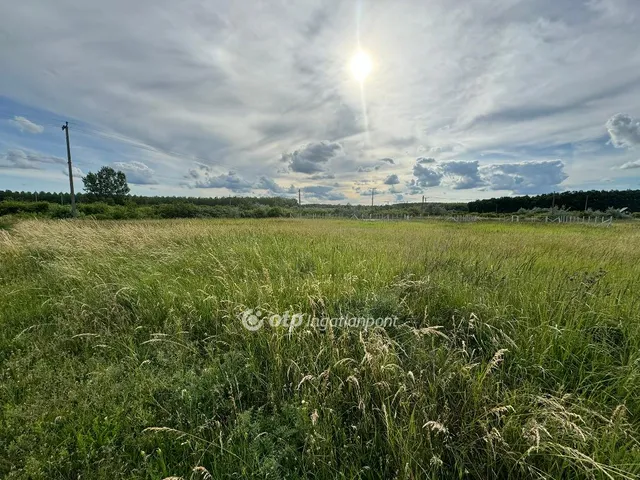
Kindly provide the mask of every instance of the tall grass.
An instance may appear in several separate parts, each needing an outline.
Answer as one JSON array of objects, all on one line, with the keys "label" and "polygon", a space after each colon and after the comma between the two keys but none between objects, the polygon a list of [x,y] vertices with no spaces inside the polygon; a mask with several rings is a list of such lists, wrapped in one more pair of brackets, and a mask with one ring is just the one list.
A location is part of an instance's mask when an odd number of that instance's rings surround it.
[{"label": "tall grass", "polygon": [[[534,225],[380,224],[345,221],[219,221],[187,220],[121,222],[23,221],[0,233],[0,477],[21,479],[190,478],[637,478],[640,473],[640,317],[640,228],[629,224],[606,229],[580,226]],[[248,307],[271,313],[295,312],[324,316],[398,316],[397,327],[363,329],[302,327],[292,330],[267,326],[256,332],[246,331],[237,316]]]}]

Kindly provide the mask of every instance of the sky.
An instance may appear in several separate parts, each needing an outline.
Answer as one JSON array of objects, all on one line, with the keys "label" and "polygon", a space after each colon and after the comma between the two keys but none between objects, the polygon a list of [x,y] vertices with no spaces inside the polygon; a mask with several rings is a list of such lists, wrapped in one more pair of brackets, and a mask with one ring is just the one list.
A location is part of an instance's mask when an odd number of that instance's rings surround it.
[{"label": "sky", "polygon": [[[640,2],[636,0],[245,0],[241,1],[89,0],[27,0],[0,3],[0,189],[35,191],[68,191],[64,122],[68,121],[76,191],[82,191],[82,175],[106,165],[126,173],[133,194],[147,195],[206,196],[297,196],[299,188],[304,202],[368,204],[373,189],[376,203],[415,201],[468,201],[482,198],[572,190],[640,188]],[[350,65],[359,51],[372,63],[369,75],[361,81]]]}]

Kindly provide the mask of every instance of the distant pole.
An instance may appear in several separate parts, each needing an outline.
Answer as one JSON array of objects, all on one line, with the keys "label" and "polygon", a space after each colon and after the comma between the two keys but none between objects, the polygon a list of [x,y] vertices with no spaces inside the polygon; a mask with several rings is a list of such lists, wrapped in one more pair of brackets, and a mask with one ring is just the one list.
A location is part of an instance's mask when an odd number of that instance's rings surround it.
[{"label": "distant pole", "polygon": [[299,189],[298,191],[298,195],[299,199],[298,197],[299,203],[298,202],[299,209],[299,213],[301,217],[301,189]]},{"label": "distant pole", "polygon": [[68,169],[70,186],[71,204],[71,212],[73,217],[77,216],[76,215],[75,195],[74,191],[73,176],[72,164],[70,148],[69,133],[68,122],[65,122],[65,125],[62,126],[62,130],[65,131],[67,151],[68,165]]},{"label": "distant pole", "polygon": [[555,192],[553,192],[552,205],[552,211],[555,207]]},{"label": "distant pole", "polygon": [[374,202],[375,188],[373,188],[371,192],[371,206],[373,209],[374,205]]},{"label": "distant pole", "polygon": [[588,203],[589,196],[588,193],[586,197],[584,210],[585,212],[587,211]]}]

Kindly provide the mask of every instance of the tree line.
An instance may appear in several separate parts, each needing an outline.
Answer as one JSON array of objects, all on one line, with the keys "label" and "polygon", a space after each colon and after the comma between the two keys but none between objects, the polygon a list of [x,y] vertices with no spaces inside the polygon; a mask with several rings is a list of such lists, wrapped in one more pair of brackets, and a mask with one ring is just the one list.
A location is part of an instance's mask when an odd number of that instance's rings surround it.
[{"label": "tree line", "polygon": [[476,213],[515,213],[520,210],[545,209],[553,207],[571,211],[582,211],[590,209],[594,211],[604,211],[610,208],[620,209],[626,207],[632,212],[640,212],[640,190],[591,190],[589,191],[571,191],[531,196],[527,195],[521,196],[494,198],[469,202],[468,207],[469,212]]}]

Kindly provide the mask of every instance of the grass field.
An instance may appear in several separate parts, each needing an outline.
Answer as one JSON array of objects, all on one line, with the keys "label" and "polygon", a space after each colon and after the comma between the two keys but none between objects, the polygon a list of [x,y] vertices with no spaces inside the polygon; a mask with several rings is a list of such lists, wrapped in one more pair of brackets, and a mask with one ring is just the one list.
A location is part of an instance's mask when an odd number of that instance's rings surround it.
[{"label": "grass field", "polygon": [[[132,222],[22,221],[0,232],[0,479],[313,478],[317,479],[410,478],[639,478],[640,466],[640,227],[631,223],[604,227],[508,224],[388,223],[287,220],[221,221],[136,221]],[[239,316],[248,308],[270,313],[302,313],[318,316],[397,316],[395,328],[264,327],[255,333],[244,328]]]}]

